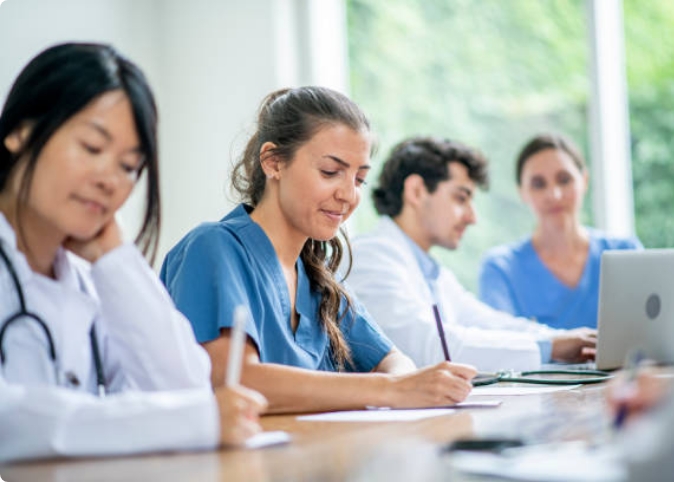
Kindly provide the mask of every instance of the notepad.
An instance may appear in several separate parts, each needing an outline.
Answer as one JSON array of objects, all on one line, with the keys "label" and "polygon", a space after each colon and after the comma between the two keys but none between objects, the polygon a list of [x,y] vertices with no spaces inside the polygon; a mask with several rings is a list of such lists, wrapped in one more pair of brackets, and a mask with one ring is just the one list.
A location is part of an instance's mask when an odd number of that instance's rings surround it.
[{"label": "notepad", "polygon": [[315,421],[338,422],[401,422],[418,420],[450,414],[456,410],[450,409],[407,409],[405,410],[365,410],[343,411],[300,416],[296,419],[300,421]]}]

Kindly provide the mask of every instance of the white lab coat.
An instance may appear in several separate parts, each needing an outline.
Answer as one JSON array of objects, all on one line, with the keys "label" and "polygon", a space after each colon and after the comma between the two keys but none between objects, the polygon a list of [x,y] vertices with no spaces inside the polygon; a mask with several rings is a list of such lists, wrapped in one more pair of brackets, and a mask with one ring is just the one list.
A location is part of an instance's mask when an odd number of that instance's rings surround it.
[{"label": "white lab coat", "polygon": [[[441,362],[444,357],[432,309],[434,298],[404,234],[391,218],[383,217],[372,233],[357,237],[352,244],[353,256],[352,270],[346,281],[350,287],[391,340],[420,367]],[[493,371],[502,369],[529,370],[539,368],[541,363],[540,349],[536,340],[551,338],[557,331],[531,321],[494,310],[481,302],[463,288],[451,272],[443,266],[437,282],[440,310],[452,361],[474,365],[481,371]]]},{"label": "white lab coat", "polygon": [[[9,326],[2,342],[6,358],[0,370],[0,461],[40,457],[126,454],[149,451],[214,447],[218,442],[219,414],[210,386],[210,364],[207,354],[196,342],[190,324],[175,308],[168,294],[134,245],[128,244],[109,252],[92,265],[63,250],[59,251],[55,266],[56,281],[35,273],[30,268],[24,255],[16,249],[15,234],[5,218],[0,214],[0,242],[13,264],[25,294],[28,310],[40,316],[51,331],[58,358],[58,387],[44,332],[34,320],[22,318]],[[17,294],[5,264],[0,261],[0,325],[19,309]],[[95,323],[109,396],[104,399],[97,397],[96,377],[89,335],[91,324]]]}]

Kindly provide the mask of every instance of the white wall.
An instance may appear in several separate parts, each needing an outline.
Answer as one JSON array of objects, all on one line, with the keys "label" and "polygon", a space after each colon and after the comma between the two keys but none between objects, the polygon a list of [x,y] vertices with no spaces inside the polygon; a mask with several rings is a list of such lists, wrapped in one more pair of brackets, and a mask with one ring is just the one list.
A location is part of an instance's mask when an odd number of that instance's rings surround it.
[{"label": "white wall", "polygon": [[[346,60],[343,0],[188,0],[5,0],[0,6],[0,99],[4,100],[14,78],[31,57],[53,43],[74,40],[110,42],[143,68],[156,94],[160,112],[160,156],[163,209],[159,262],[168,249],[190,229],[202,221],[218,219],[228,211],[234,199],[228,193],[230,162],[244,145],[260,100],[275,88],[318,82],[342,90],[346,89]],[[139,189],[121,212],[128,237],[135,235],[142,211],[143,192]]]}]

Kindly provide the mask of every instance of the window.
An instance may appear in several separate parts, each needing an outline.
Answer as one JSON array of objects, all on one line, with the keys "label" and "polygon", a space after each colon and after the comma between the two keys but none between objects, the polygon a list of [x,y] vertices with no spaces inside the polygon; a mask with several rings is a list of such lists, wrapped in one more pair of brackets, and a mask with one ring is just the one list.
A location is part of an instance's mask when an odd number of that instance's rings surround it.
[{"label": "window", "polygon": [[[370,185],[374,185],[378,168],[392,146],[403,138],[415,135],[431,135],[452,138],[478,148],[490,159],[491,186],[488,195],[477,194],[478,224],[469,229],[457,254],[439,250],[435,254],[452,269],[466,287],[475,289],[481,256],[489,247],[518,239],[531,233],[534,218],[519,201],[514,174],[515,157],[523,144],[534,134],[548,130],[564,132],[579,145],[588,159],[588,100],[589,94],[587,32],[585,3],[580,0],[553,0],[541,1],[519,0],[426,0],[414,2],[407,0],[348,0],[348,29],[351,93],[353,98],[369,115],[379,139],[379,152],[375,159]],[[368,231],[377,217],[367,191],[352,225],[357,232]],[[590,196],[585,199],[583,222],[592,224]]]}]

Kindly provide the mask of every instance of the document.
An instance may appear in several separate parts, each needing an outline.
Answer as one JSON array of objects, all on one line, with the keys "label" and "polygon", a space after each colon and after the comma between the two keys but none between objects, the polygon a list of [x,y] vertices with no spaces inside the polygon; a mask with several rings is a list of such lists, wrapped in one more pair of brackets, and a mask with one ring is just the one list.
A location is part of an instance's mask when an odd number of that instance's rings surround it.
[{"label": "document", "polygon": [[393,409],[375,410],[361,410],[333,412],[301,416],[296,418],[300,421],[316,421],[339,422],[401,422],[418,420],[450,414],[456,410],[450,409],[431,409],[411,409],[397,410]]},{"label": "document", "polygon": [[614,446],[591,447],[582,442],[567,442],[508,449],[499,454],[472,452],[455,452],[449,456],[449,462],[453,469],[463,473],[476,474],[523,481],[550,482],[621,482],[626,480],[627,473],[618,451]]},{"label": "document", "polygon": [[516,386],[491,385],[476,387],[473,388],[469,396],[504,396],[525,395],[549,393],[558,391],[571,390],[582,386],[578,384],[576,385],[561,385],[557,386],[553,385],[538,385]]},{"label": "document", "polygon": [[249,449],[257,449],[265,447],[289,443],[291,439],[290,435],[284,431],[269,431],[259,433],[247,440],[244,445],[244,448]]}]

